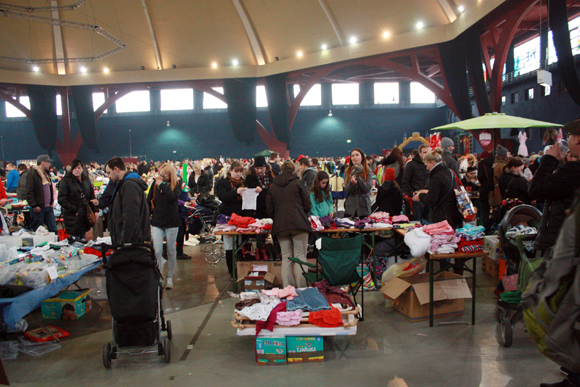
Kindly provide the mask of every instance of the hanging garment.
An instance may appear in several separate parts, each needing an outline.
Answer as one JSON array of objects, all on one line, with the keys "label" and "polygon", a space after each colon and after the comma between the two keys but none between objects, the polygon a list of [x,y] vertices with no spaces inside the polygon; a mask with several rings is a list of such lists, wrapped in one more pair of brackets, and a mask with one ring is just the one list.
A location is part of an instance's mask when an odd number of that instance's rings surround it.
[{"label": "hanging garment", "polygon": [[518,136],[519,142],[520,144],[518,150],[518,155],[520,155],[524,157],[528,157],[529,153],[526,144],[526,140],[528,139],[527,135],[525,131],[520,131],[519,135]]}]

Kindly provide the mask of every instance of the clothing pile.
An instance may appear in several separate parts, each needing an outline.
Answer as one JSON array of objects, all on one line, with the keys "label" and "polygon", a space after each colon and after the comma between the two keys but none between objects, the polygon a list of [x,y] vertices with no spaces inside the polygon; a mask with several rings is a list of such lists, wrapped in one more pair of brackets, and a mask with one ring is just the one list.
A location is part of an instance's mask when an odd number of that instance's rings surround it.
[{"label": "clothing pile", "polygon": [[[537,228],[533,227],[527,226],[521,224],[513,227],[509,230],[505,234],[507,238],[512,240],[516,238],[516,236],[523,235],[528,235],[537,234],[538,232]],[[534,241],[523,241],[524,248],[528,251],[532,251],[534,248]]]},{"label": "clothing pile", "polygon": [[464,228],[456,229],[456,235],[467,241],[471,241],[483,238],[485,235],[485,227],[481,226],[473,226],[470,224],[466,224]]},{"label": "clothing pile", "polygon": [[483,251],[484,247],[484,243],[481,238],[485,235],[485,227],[468,225],[463,228],[454,231],[447,221],[441,222],[414,229],[406,233],[404,240],[407,245],[410,249],[413,257],[417,257],[422,256],[426,253],[433,254],[450,254],[456,252],[461,252],[470,253]]}]

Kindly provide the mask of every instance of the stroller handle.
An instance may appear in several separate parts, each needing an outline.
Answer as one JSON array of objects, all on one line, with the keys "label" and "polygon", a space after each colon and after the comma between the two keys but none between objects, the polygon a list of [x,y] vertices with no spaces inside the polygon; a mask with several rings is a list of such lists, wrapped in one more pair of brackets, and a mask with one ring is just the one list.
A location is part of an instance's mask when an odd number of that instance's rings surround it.
[{"label": "stroller handle", "polygon": [[150,243],[140,242],[133,242],[135,243],[130,243],[110,244],[112,245],[104,244],[102,246],[102,257],[104,261],[106,257],[106,252],[110,250],[115,250],[120,248],[131,247],[143,247],[153,251],[153,247]]}]

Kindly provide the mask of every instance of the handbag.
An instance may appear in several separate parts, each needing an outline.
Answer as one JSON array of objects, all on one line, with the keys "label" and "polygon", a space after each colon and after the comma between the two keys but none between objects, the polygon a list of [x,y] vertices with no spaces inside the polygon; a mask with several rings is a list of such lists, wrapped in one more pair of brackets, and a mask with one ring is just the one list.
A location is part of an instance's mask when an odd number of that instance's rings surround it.
[{"label": "handbag", "polygon": [[91,228],[95,226],[97,218],[96,214],[93,211],[83,192],[82,186],[79,181],[76,181],[77,184],[79,188],[80,196],[84,203],[86,210],[86,220],[88,224]]},{"label": "handbag", "polygon": [[452,175],[452,179],[454,179],[456,184],[455,192],[456,196],[457,206],[459,211],[462,215],[465,221],[473,221],[476,216],[476,210],[472,203],[470,198],[465,188],[461,182],[456,174],[451,170]]}]

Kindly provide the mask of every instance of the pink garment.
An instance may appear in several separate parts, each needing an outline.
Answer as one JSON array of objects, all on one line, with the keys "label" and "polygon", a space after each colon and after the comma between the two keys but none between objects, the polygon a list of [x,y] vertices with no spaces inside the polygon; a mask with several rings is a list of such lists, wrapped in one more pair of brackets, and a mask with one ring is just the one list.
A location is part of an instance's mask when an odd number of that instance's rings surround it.
[{"label": "pink garment", "polygon": [[276,320],[276,324],[283,326],[295,326],[300,324],[302,316],[302,310],[294,310],[296,311],[286,312],[278,312],[277,315]]},{"label": "pink garment", "polygon": [[410,221],[406,215],[397,215],[392,217],[392,222],[395,223],[399,223],[404,222],[406,223]]},{"label": "pink garment", "polygon": [[389,213],[385,212],[379,212],[381,211],[371,214],[369,217],[374,220],[380,221],[385,220],[389,221],[390,219]]},{"label": "pink garment", "polygon": [[290,285],[286,286],[288,287],[282,289],[276,288],[270,289],[272,290],[262,290],[262,293],[266,295],[275,296],[281,299],[283,298],[287,298],[287,300],[291,300],[295,297],[299,297],[294,287]]},{"label": "pink garment", "polygon": [[429,235],[451,235],[455,233],[453,229],[449,224],[447,220],[441,222],[425,226],[423,229],[424,232]]}]

